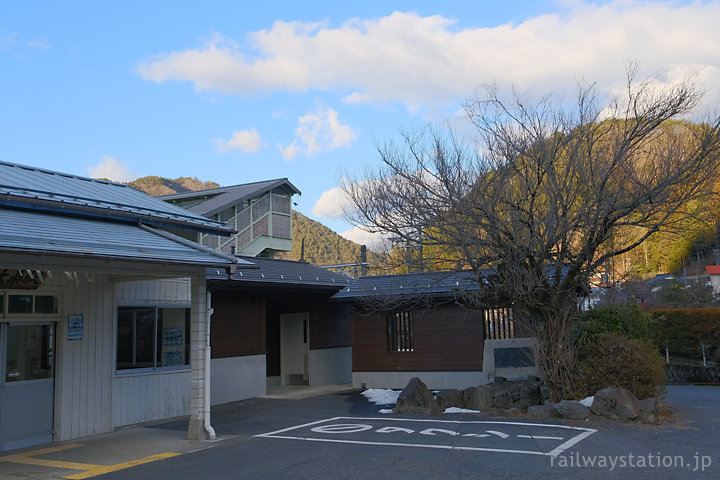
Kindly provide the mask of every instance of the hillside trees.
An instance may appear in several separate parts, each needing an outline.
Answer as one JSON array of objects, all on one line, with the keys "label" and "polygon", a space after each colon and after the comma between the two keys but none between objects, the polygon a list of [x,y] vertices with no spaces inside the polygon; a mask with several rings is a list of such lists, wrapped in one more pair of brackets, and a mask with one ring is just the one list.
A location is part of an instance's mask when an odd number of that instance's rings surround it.
[{"label": "hillside trees", "polygon": [[709,188],[718,168],[720,145],[719,118],[690,129],[663,128],[664,122],[695,110],[703,95],[691,80],[663,88],[651,80],[639,81],[631,67],[624,94],[602,105],[593,86],[581,86],[571,107],[549,96],[536,100],[515,92],[505,98],[497,88],[489,88],[466,105],[466,113],[475,128],[472,141],[462,141],[451,131],[430,127],[403,135],[401,144],[389,142],[379,148],[380,166],[357,177],[348,176],[341,185],[353,204],[345,213],[351,222],[412,242],[421,235],[424,246],[438,245],[443,252],[454,252],[454,260],[473,269],[482,288],[477,304],[491,298],[511,304],[530,322],[539,341],[539,362],[552,399],[572,397],[576,350],[571,333],[578,316],[577,297],[587,287],[590,277],[617,257],[636,248],[654,233],[675,228],[713,191]]}]

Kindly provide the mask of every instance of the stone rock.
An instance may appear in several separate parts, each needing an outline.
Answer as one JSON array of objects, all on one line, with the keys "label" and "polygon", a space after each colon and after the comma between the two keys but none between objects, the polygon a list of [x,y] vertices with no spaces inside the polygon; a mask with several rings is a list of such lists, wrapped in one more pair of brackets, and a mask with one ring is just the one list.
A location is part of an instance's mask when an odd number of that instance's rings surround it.
[{"label": "stone rock", "polygon": [[591,415],[591,410],[579,401],[573,400],[562,400],[554,406],[555,411],[557,412],[559,416],[565,419],[582,420],[586,419]]},{"label": "stone rock", "polygon": [[465,395],[463,390],[457,390],[448,392],[437,394],[437,402],[443,410],[450,407],[465,408],[469,408],[466,405]]},{"label": "stone rock", "polygon": [[399,396],[393,412],[397,414],[410,414],[433,415],[439,414],[442,410],[433,397],[433,395],[425,384],[417,377],[413,377],[402,391]]},{"label": "stone rock", "polygon": [[493,407],[501,409],[507,409],[514,408],[525,409],[532,405],[537,405],[541,404],[540,389],[540,382],[523,380],[517,381],[509,381],[496,377],[495,381],[491,384],[492,392],[492,401]]},{"label": "stone rock", "polygon": [[469,387],[463,390],[452,391],[443,393],[437,395],[437,402],[442,409],[453,407],[482,411],[488,411],[492,406],[492,387],[489,385],[482,385],[474,387]]},{"label": "stone rock", "polygon": [[481,411],[488,411],[492,406],[492,387],[489,385],[479,385],[481,386],[472,387],[465,389],[464,393],[466,408]]},{"label": "stone rock", "polygon": [[656,397],[645,399],[640,401],[640,409],[637,420],[643,423],[656,423],[658,416],[658,405]]},{"label": "stone rock", "polygon": [[591,408],[592,412],[597,415],[615,419],[627,419],[632,420],[638,417],[641,407],[640,401],[635,396],[632,392],[624,388],[607,388],[596,392]]},{"label": "stone rock", "polygon": [[535,405],[529,406],[527,411],[528,415],[534,418],[544,419],[557,418],[559,417],[558,413],[553,405],[547,404],[549,405]]}]

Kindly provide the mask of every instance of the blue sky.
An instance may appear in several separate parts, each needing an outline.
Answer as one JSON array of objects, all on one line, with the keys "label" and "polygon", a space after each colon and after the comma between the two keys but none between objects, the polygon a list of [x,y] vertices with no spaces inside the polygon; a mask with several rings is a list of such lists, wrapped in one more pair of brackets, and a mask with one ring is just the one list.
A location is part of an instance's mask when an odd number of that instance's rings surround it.
[{"label": "blue sky", "polygon": [[661,74],[660,82],[671,82],[694,68],[707,92],[706,105],[718,105],[720,85],[720,2],[683,2],[489,1],[240,2],[236,1],[175,2],[7,1],[0,5],[0,160],[123,181],[146,175],[195,177],[228,185],[287,176],[304,194],[296,199],[301,212],[360,242],[364,237],[337,216],[343,199],[336,187],[343,169],[355,170],[379,161],[375,145],[396,137],[401,127],[450,119],[461,124],[462,103],[482,84],[513,85],[536,94],[552,91],[571,96],[579,78],[596,81],[601,95],[621,89],[626,61],[637,60],[645,72]]}]

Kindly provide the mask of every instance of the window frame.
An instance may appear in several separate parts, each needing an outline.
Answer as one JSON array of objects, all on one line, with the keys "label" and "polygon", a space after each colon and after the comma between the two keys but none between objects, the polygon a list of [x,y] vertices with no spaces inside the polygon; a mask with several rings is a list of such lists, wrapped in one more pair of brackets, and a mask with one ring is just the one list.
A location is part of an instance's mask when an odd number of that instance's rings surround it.
[{"label": "window frame", "polygon": [[413,353],[415,350],[414,342],[415,338],[414,331],[414,317],[412,309],[392,312],[386,314],[385,321],[386,349],[387,353]]},{"label": "window frame", "polygon": [[[32,321],[36,321],[47,318],[63,318],[63,295],[58,291],[54,290],[44,291],[20,289],[2,289],[0,292],[0,318],[4,318],[8,321],[22,321],[27,320]],[[32,297],[32,306],[30,312],[9,312],[10,306],[10,296],[28,296]],[[36,297],[54,297],[56,300],[56,308],[54,312],[47,313],[37,312],[36,301]]]},{"label": "window frame", "polygon": [[[116,306],[115,313],[114,364],[116,375],[139,374],[157,373],[177,371],[185,371],[190,370],[191,332],[191,306],[186,304],[122,304]],[[134,313],[140,310],[152,309],[154,312],[154,337],[152,341],[153,349],[153,366],[149,366],[126,368],[118,369],[119,331],[119,318],[121,309],[132,309]],[[187,341],[184,343],[183,348],[187,363],[180,365],[172,365],[162,366],[161,351],[162,331],[158,332],[158,327],[160,319],[160,311],[164,309],[184,310],[185,314],[185,332],[183,338],[187,337]]]}]

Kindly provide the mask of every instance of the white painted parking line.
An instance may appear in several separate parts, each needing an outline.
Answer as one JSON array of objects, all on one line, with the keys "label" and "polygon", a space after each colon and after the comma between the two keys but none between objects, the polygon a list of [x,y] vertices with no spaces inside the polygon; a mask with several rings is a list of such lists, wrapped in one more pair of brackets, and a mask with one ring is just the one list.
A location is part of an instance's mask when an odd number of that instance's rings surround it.
[{"label": "white painted parking line", "polygon": [[539,440],[561,440],[564,438],[562,437],[557,437],[543,436],[523,435],[517,435],[518,438],[527,438]]},{"label": "white painted parking line", "polygon": [[597,431],[595,429],[569,426],[520,422],[379,418],[334,417],[261,434],[254,437],[320,442],[409,447],[473,451],[483,451],[535,455],[556,456]]}]

